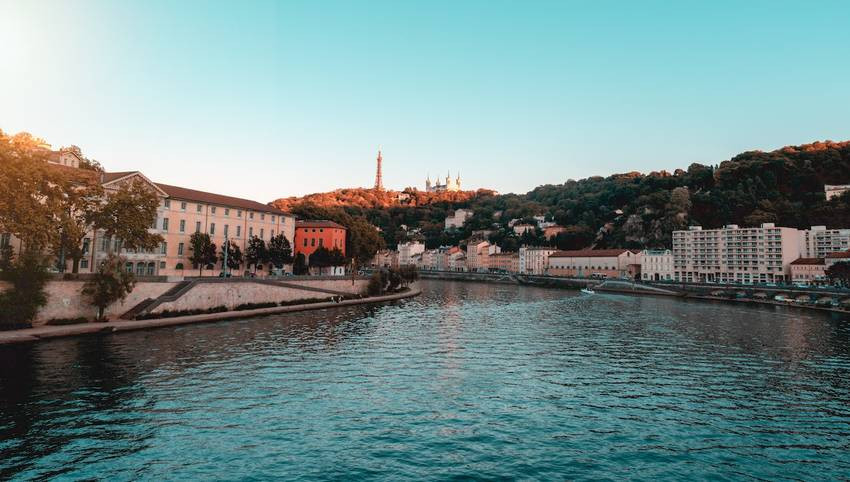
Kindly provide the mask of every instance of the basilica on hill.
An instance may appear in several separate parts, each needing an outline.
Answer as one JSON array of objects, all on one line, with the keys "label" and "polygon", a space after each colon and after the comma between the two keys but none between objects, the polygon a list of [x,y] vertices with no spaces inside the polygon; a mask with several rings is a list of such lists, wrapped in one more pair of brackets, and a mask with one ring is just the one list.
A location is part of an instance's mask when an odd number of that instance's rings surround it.
[{"label": "basilica on hill", "polygon": [[445,177],[445,183],[441,184],[439,178],[432,184],[429,174],[426,180],[425,185],[427,192],[452,192],[461,191],[461,179],[459,173],[456,179],[452,179],[450,173]]}]

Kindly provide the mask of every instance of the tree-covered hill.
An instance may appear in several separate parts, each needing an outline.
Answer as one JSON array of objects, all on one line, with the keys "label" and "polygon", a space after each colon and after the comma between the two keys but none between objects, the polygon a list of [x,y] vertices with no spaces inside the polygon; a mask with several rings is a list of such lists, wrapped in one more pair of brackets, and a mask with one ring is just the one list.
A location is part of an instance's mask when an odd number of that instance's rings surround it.
[{"label": "tree-covered hill", "polygon": [[[823,184],[850,184],[850,142],[825,142],[781,148],[771,152],[749,151],[715,165],[691,164],[688,168],[644,174],[636,172],[568,181],[564,183],[541,186],[524,195],[494,195],[489,192],[474,193],[461,199],[438,199],[406,205],[397,202],[385,204],[340,202],[337,194],[333,206],[351,215],[364,217],[380,228],[386,244],[391,247],[412,236],[423,238],[429,247],[460,242],[479,230],[490,230],[488,237],[510,250],[524,243],[543,243],[540,233],[516,237],[507,226],[509,220],[541,215],[569,229],[554,242],[561,248],[602,247],[670,247],[672,230],[694,225],[712,228],[728,224],[754,226],[764,222],[773,222],[783,226],[806,228],[812,225],[826,225],[830,227],[850,227],[850,196],[826,202]],[[447,233],[443,230],[445,215],[460,207],[474,209],[475,215],[461,232]],[[296,212],[308,206],[324,206],[319,197],[287,201],[287,208]]]}]

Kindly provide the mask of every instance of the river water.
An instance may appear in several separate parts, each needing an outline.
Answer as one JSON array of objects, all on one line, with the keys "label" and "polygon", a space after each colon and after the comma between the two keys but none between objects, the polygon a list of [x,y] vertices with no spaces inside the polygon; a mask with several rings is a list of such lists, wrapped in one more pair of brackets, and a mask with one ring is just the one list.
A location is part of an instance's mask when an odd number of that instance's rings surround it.
[{"label": "river water", "polygon": [[574,292],[489,284],[423,281],[423,296],[383,306],[342,308],[254,319],[0,347],[0,478],[199,479],[372,479],[377,480],[475,478],[576,479],[837,479],[850,477],[850,321],[795,309],[602,294],[581,296]]}]

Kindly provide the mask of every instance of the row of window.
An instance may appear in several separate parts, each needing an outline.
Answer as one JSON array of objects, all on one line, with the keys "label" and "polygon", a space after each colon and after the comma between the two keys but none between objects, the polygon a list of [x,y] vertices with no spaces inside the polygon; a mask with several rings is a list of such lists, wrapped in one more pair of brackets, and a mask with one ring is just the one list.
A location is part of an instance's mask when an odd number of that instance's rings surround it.
[{"label": "row of window", "polygon": [[[165,209],[170,209],[171,205],[171,199],[166,199],[162,202]],[[180,211],[186,211],[188,203],[184,201],[180,201]],[[203,204],[199,203],[196,206],[196,212],[201,213],[203,210]],[[210,214],[217,214],[217,206],[210,206]],[[243,214],[243,210],[237,208],[235,216],[241,218]],[[229,208],[223,208],[224,212],[224,216],[229,216],[231,209]],[[248,214],[248,218],[253,220],[255,213],[249,210]],[[271,222],[273,223],[277,221],[277,215],[271,215]],[[260,213],[260,220],[265,220],[266,213]]]},{"label": "row of window", "polygon": [[[161,231],[167,232],[169,228],[169,218],[163,218]],[[186,225],[185,220],[180,220],[179,227],[179,233],[185,233],[186,229]],[[216,231],[216,223],[210,223],[209,234],[214,236]],[[236,225],[236,233],[235,237],[240,238],[242,234],[242,225]],[[195,226],[195,232],[201,232],[202,221],[196,221]],[[229,234],[229,225],[225,223],[223,235],[226,238]],[[265,239],[265,233],[264,228],[260,228],[259,232],[259,236],[261,239]],[[248,236],[249,238],[254,236],[254,232],[253,227],[248,227]],[[270,237],[275,237],[275,230],[274,229],[270,230]]]}]

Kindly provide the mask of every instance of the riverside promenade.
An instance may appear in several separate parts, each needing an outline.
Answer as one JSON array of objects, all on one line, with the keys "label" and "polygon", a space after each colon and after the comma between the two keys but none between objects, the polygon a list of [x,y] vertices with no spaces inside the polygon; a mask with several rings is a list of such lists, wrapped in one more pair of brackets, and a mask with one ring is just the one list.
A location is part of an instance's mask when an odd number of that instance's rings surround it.
[{"label": "riverside promenade", "polygon": [[105,322],[94,322],[60,326],[52,326],[48,325],[18,330],[0,331],[0,345],[33,342],[55,338],[112,333],[200,323],[239,319],[286,313],[388,302],[417,296],[421,294],[420,287],[412,286],[408,291],[387,295],[331,302],[310,303],[295,305],[193,315],[141,320],[112,320]]}]

